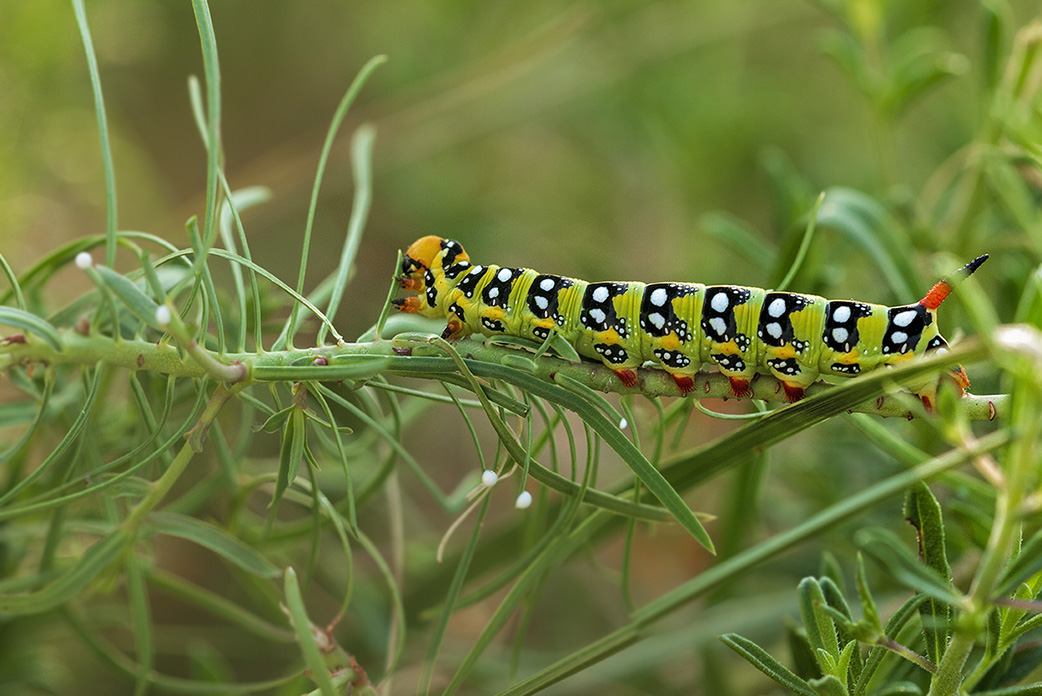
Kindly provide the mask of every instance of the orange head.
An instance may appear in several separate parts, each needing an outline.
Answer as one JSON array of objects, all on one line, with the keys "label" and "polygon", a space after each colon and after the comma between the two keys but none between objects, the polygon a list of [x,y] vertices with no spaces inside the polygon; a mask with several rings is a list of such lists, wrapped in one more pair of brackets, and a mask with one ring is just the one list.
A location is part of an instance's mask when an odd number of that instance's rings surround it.
[{"label": "orange head", "polygon": [[444,270],[456,264],[469,262],[469,257],[458,242],[429,234],[415,241],[405,252],[397,279],[400,285],[404,289],[418,293],[417,296],[393,301],[394,306],[403,311],[422,314],[435,310],[439,295],[436,287],[445,280]]},{"label": "orange head", "polygon": [[422,277],[423,271],[430,269],[435,259],[442,249],[443,239],[432,234],[421,238],[414,242],[406,251],[402,262],[401,271],[402,276],[409,278]]}]

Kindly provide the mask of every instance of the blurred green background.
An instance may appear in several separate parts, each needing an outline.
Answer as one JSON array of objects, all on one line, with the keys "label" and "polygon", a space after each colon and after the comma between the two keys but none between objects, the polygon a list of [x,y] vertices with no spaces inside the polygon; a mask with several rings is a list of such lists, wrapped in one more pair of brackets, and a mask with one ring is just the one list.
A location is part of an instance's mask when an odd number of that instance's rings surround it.
[{"label": "blurred green background", "polygon": [[[293,277],[319,148],[338,100],[361,65],[376,53],[390,57],[364,89],[346,127],[372,121],[378,130],[374,208],[361,252],[361,277],[338,321],[347,335],[369,324],[385,287],[396,249],[429,232],[461,239],[474,258],[586,277],[684,280],[770,285],[770,273],[707,229],[705,214],[719,210],[748,220],[761,239],[757,254],[765,263],[792,211],[777,209],[765,168],[790,166],[818,190],[841,184],[894,200],[911,199],[941,162],[973,137],[980,123],[984,77],[973,60],[983,38],[977,2],[885,2],[859,0],[841,8],[801,1],[737,2],[216,2],[212,8],[223,78],[225,165],[233,188],[260,184],[273,189],[273,201],[245,215],[257,259],[284,278]],[[99,150],[83,51],[68,2],[5,2],[0,10],[0,214],[4,222],[4,252],[18,269],[61,240],[105,229]],[[88,8],[114,140],[121,229],[143,229],[180,242],[186,218],[201,211],[206,159],[189,110],[186,76],[201,75],[200,53],[189,3],[92,1]],[[845,23],[878,45],[877,68],[886,70],[886,42],[916,31],[913,43],[950,51],[955,78],[944,80],[895,118],[882,115],[823,49]],[[333,267],[351,204],[347,132],[337,146],[318,210],[315,279]],[[834,279],[830,287],[799,288],[887,302],[887,288]],[[835,257],[853,250],[826,232],[817,244]],[[948,249],[953,241],[934,238],[929,245]]]},{"label": "blurred green background", "polygon": [[[211,4],[222,74],[224,165],[232,188],[270,186],[273,199],[243,213],[255,261],[287,281],[296,277],[307,208],[320,148],[337,103],[361,66],[377,53],[389,56],[363,89],[340,135],[320,196],[308,288],[335,267],[351,207],[349,132],[364,122],[377,127],[373,208],[359,254],[358,274],[335,321],[345,337],[356,336],[374,321],[387,292],[396,252],[424,233],[457,238],[476,261],[525,266],[590,279],[677,280],[771,286],[786,268],[817,192],[839,186],[864,192],[899,220],[917,250],[905,260],[923,276],[913,291],[922,294],[935,279],[936,251],[962,258],[1006,251],[1001,230],[979,249],[980,237],[935,222],[944,216],[922,205],[947,160],[981,133],[987,94],[1001,70],[981,50],[990,40],[1008,52],[1012,36],[988,37],[981,3],[943,0],[574,2],[328,1],[223,0]],[[63,0],[0,3],[0,213],[3,254],[18,272],[61,242],[105,229],[104,187],[89,77],[71,6]],[[86,7],[99,62],[116,163],[120,229],[145,230],[187,247],[183,223],[204,208],[205,153],[191,116],[186,79],[203,71],[195,22],[189,2],[93,0]],[[778,530],[895,466],[832,424],[775,451],[779,472],[766,488],[770,503],[759,531]],[[791,289],[876,302],[910,302],[921,296],[899,296],[860,248],[826,226],[818,232],[810,260]],[[590,590],[588,573],[558,585],[543,618],[565,609],[586,622],[534,634],[524,673],[602,633],[625,616],[613,585]],[[638,598],[651,598],[693,574],[708,561],[698,549],[669,530],[641,538],[645,564],[635,570]],[[597,673],[602,680],[632,674],[643,650],[676,650],[675,670],[618,693],[683,693],[711,666],[692,667],[696,650],[680,651],[675,641],[668,646],[647,642]],[[788,555],[751,581],[766,608],[781,596],[791,603],[796,580],[819,567],[820,548]],[[927,56],[923,88],[909,101],[880,87],[903,52]],[[433,473],[446,490],[476,465],[472,454],[433,452],[447,461]],[[705,632],[748,631],[724,602],[699,619]],[[1019,27],[1033,17],[1034,2],[990,3]],[[379,665],[382,634],[348,647]],[[554,693],[606,693],[583,675]],[[481,621],[479,611],[470,627],[462,616],[452,662]],[[843,68],[851,40],[865,52],[861,72]],[[691,440],[708,440],[724,428],[713,421],[692,427]],[[424,422],[411,432],[418,443],[444,432],[441,426]],[[727,513],[711,487],[697,502],[717,514]],[[998,389],[987,368],[970,373],[985,392]],[[424,545],[438,537],[452,517],[436,515]],[[964,326],[962,311],[946,304],[945,327]],[[736,663],[744,681],[769,689],[745,663]],[[831,541],[842,552],[853,531],[840,528]],[[744,601],[742,622],[767,612]],[[1008,320],[1013,306],[999,301],[998,312]],[[879,519],[899,516],[897,501]],[[618,547],[602,553],[617,566]],[[407,654],[422,656],[422,641]]]}]

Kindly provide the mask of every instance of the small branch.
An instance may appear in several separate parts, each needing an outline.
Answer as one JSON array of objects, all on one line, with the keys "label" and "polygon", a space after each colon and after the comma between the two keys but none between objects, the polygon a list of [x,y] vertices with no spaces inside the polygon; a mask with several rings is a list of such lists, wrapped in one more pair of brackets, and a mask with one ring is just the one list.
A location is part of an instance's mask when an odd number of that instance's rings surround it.
[{"label": "small branch", "polygon": [[937,666],[933,662],[905,646],[887,637],[883,636],[876,641],[876,644],[897,654],[914,663],[932,674],[937,672]]},{"label": "small branch", "polygon": [[199,345],[182,321],[177,313],[164,304],[156,310],[156,320],[185,350],[200,367],[211,377],[220,382],[234,384],[246,381],[248,377],[248,367],[240,360],[232,359],[230,364],[225,364],[217,360],[211,352]]},{"label": "small branch", "polygon": [[[381,361],[368,375],[387,373],[419,378],[434,378],[457,370],[449,358],[423,340],[396,339],[260,353],[226,354],[227,365],[219,362],[213,353],[189,338],[183,343],[190,360],[170,344],[125,339],[117,343],[106,336],[83,336],[73,330],[58,330],[61,351],[30,335],[25,342],[0,343],[0,370],[28,363],[93,365],[98,363],[193,378],[209,376],[223,383],[244,385],[276,381],[336,381],[360,378],[358,359]],[[527,372],[552,383],[557,375],[564,375],[600,392],[639,393],[649,397],[681,397],[671,376],[659,369],[645,368],[638,371],[640,382],[636,388],[625,387],[615,374],[602,364],[585,361],[577,364],[552,356],[537,356],[519,349],[464,339],[453,344],[464,359],[513,367],[522,362]],[[855,407],[850,410],[887,417],[920,418],[927,415],[918,400],[901,391]],[[1004,418],[1009,409],[1008,395],[967,395],[958,402],[966,419],[977,421]],[[734,399],[726,376],[715,372],[699,372],[694,376],[696,388],[688,398]],[[751,381],[752,398],[774,403],[788,403],[780,381],[763,373]],[[832,385],[821,381],[807,388],[807,397],[833,389]]]}]

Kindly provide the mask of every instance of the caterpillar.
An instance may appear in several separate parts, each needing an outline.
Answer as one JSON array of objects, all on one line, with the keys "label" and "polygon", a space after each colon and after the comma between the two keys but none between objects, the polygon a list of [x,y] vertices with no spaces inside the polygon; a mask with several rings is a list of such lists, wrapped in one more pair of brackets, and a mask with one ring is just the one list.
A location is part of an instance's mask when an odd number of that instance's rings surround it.
[{"label": "caterpillar", "polygon": [[[397,310],[448,320],[442,337],[456,338],[477,332],[490,336],[506,334],[544,342],[553,330],[572,344],[581,356],[604,362],[628,388],[638,386],[637,368],[649,362],[669,372],[683,396],[694,390],[694,376],[704,364],[714,364],[728,379],[733,397],[751,396],[750,380],[759,372],[770,373],[780,381],[790,403],[804,398],[806,388],[820,377],[852,377],[881,367],[902,364],[915,356],[946,351],[949,346],[937,328],[937,310],[958,280],[972,274],[989,256],[983,254],[937,284],[917,303],[893,307],[850,300],[829,300],[813,295],[728,285],[709,286],[693,283],[591,282],[519,268],[473,264],[459,242],[428,235],[414,242],[405,253],[397,279],[401,288],[418,294],[392,301]],[[930,410],[936,395],[937,379],[910,387]],[[970,382],[962,366],[955,366],[949,375],[963,394]]]}]

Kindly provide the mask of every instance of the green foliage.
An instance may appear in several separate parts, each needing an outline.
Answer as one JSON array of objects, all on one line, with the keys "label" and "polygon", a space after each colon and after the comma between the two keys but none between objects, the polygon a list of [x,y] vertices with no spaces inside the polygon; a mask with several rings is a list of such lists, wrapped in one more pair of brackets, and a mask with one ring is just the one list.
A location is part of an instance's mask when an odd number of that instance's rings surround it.
[{"label": "green foliage", "polygon": [[[70,241],[44,237],[35,262],[0,258],[8,288],[0,298],[0,365],[6,377],[0,414],[0,683],[2,693],[532,694],[537,693],[761,693],[775,685],[801,696],[1040,694],[1042,435],[1042,100],[1042,26],[1011,4],[824,0],[814,5],[719,3],[448,5],[378,3],[326,8],[277,66],[235,41],[261,37],[228,6],[159,4],[151,8],[74,0],[71,8],[0,8],[1,82],[34,73],[45,89],[7,89],[49,128],[47,138],[0,107],[0,128],[26,137],[0,140],[0,205],[20,241],[51,223],[39,199],[92,201],[65,220],[92,232]],[[943,319],[971,333],[947,354],[811,391],[806,401],[788,406],[770,377],[753,384],[755,399],[716,413],[695,399],[677,399],[669,377],[646,369],[641,389],[613,393],[618,381],[563,342],[440,340],[441,327],[390,313],[394,251],[423,232],[466,239],[470,253],[577,275],[740,282],[884,301],[918,298],[934,275],[987,250],[995,260],[960,289]],[[265,105],[332,117],[324,138],[252,171],[272,187],[239,186],[242,142],[259,137],[244,89],[256,90],[258,74],[306,93],[315,72],[293,62],[313,48],[322,66],[321,105]],[[170,117],[132,115],[118,50],[134,50],[122,20],[180,47],[195,30],[201,72]],[[134,150],[190,123],[195,118],[195,203],[161,212],[163,180]],[[962,363],[971,367],[974,396],[942,387],[934,415],[899,389]],[[80,38],[87,57],[73,96],[51,88],[65,57],[61,31]],[[248,8],[287,32],[311,9]],[[339,237],[328,232],[348,175],[355,191]],[[695,395],[710,399],[730,394],[721,375],[699,374]],[[94,119],[50,122],[65,98]],[[120,227],[143,214],[173,240]],[[59,159],[66,177],[58,189],[46,172]],[[328,101],[335,84],[347,85],[338,106]],[[382,26],[380,49],[365,43]]]}]

